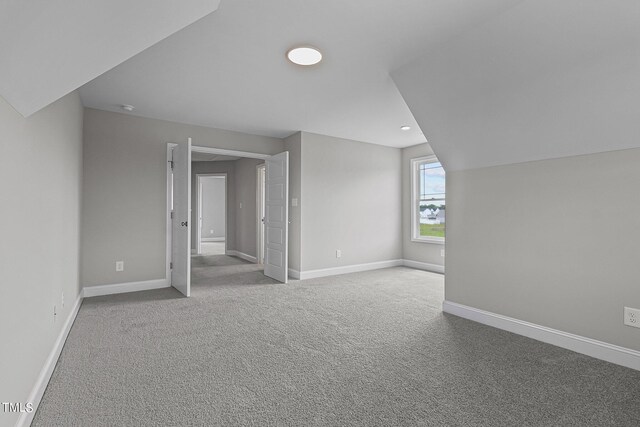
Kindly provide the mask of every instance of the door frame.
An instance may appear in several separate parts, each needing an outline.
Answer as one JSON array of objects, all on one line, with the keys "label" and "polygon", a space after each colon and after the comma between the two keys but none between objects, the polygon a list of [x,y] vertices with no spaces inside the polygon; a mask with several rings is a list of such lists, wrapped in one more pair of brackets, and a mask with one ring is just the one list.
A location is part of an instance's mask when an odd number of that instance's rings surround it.
[{"label": "door frame", "polygon": [[[173,147],[179,144],[175,143],[168,143],[167,146],[167,206],[166,219],[167,223],[166,228],[166,246],[167,250],[166,261],[166,275],[168,283],[171,284],[171,270],[170,266],[171,260],[171,237],[172,233],[171,222],[171,170],[170,163],[172,160],[171,154]],[[272,157],[272,154],[267,154],[217,148],[192,145],[191,152],[196,152],[241,157],[267,160],[265,159]]]},{"label": "door frame", "polygon": [[211,177],[224,177],[224,187],[225,191],[224,195],[225,201],[224,219],[225,241],[225,254],[227,249],[228,223],[228,177],[226,172],[224,173],[210,173],[196,174],[196,218],[198,222],[197,224],[196,237],[196,254],[200,255],[202,252],[202,224],[201,220],[202,214],[202,178]]},{"label": "door frame", "polygon": [[172,183],[173,185],[172,174],[172,169],[171,164],[173,159],[172,154],[173,148],[177,146],[177,143],[167,143],[166,182],[167,180],[166,215],[166,267],[165,271],[167,283],[171,286],[171,272],[172,250],[172,207],[173,203],[172,198],[173,192]]},{"label": "door frame", "polygon": [[191,151],[194,152],[213,154],[223,155],[235,157],[239,157],[259,159],[266,159],[272,157],[272,155],[259,153],[240,151],[200,146],[193,145]]},{"label": "door frame", "polygon": [[256,231],[257,235],[256,238],[257,246],[256,257],[259,264],[264,264],[264,224],[263,220],[264,218],[263,214],[265,202],[265,181],[262,174],[266,174],[266,164],[256,165]]}]

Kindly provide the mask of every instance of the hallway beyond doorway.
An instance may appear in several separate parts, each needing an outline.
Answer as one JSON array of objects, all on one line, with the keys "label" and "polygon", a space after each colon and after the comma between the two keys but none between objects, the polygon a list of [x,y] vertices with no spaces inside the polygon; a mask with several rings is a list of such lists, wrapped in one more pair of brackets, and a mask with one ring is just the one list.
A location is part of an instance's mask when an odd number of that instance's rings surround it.
[{"label": "hallway beyond doorway", "polygon": [[201,255],[225,255],[225,241],[220,241],[218,242],[201,242]]}]

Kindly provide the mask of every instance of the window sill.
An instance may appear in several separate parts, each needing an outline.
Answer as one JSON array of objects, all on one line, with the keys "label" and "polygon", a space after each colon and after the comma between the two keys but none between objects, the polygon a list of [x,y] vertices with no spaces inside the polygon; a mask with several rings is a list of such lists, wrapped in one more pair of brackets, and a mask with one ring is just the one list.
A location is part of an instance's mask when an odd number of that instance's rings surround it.
[{"label": "window sill", "polygon": [[445,243],[445,239],[443,238],[427,238],[429,237],[422,238],[418,238],[414,237],[410,240],[413,242],[422,243],[435,244],[439,244],[444,245]]}]

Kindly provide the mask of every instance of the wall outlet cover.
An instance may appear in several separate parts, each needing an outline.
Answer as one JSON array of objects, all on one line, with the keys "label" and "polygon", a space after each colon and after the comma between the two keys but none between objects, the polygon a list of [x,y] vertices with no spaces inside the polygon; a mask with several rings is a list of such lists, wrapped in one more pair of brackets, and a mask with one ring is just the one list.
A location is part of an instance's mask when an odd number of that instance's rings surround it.
[{"label": "wall outlet cover", "polygon": [[122,261],[116,261],[116,272],[120,272],[124,271],[124,262]]},{"label": "wall outlet cover", "polygon": [[633,327],[640,328],[640,309],[637,309],[628,307],[624,307],[624,324]]}]

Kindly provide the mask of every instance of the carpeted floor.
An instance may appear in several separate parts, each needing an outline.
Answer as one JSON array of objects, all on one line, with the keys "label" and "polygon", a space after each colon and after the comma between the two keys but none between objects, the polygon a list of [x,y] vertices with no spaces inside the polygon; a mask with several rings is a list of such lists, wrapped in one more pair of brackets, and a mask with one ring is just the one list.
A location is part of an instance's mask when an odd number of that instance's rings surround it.
[{"label": "carpeted floor", "polygon": [[166,289],[85,299],[32,425],[37,426],[270,426],[404,425],[509,426],[640,426],[640,373],[442,313],[443,279],[440,275],[401,267],[277,285],[262,275],[259,267],[228,256],[194,257],[192,298],[182,298],[176,290]]}]

